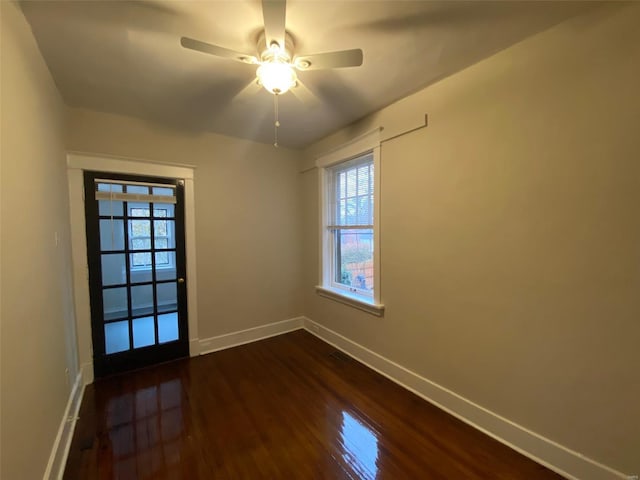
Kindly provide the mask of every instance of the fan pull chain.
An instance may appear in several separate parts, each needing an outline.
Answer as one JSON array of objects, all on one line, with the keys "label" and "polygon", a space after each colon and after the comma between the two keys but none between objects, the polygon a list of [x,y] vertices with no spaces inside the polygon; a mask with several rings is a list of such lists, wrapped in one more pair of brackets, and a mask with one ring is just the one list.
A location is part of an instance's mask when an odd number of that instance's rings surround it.
[{"label": "fan pull chain", "polygon": [[275,139],[274,143],[274,147],[278,148],[278,129],[280,126],[279,118],[278,105],[278,94],[274,94],[274,139]]}]

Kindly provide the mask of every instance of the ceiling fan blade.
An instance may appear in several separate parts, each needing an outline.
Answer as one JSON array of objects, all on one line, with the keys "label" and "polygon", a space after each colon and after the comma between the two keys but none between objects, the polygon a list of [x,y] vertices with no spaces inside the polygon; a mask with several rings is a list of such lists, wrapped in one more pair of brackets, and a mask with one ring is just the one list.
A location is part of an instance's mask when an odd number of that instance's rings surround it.
[{"label": "ceiling fan blade", "polygon": [[313,93],[298,79],[295,86],[289,90],[293,95],[305,105],[309,107],[314,107],[319,105],[320,101],[318,97]]},{"label": "ceiling fan blade", "polygon": [[244,103],[252,101],[257,94],[262,90],[262,86],[256,81],[258,80],[254,78],[254,79],[234,96],[231,103]]},{"label": "ceiling fan blade", "polygon": [[267,47],[276,42],[283,50],[285,46],[285,29],[286,7],[286,0],[262,0],[262,6],[265,30],[265,34]]},{"label": "ceiling fan blade", "polygon": [[192,39],[187,37],[181,37],[180,44],[185,48],[220,57],[234,60],[250,64],[255,64],[259,61],[253,56],[237,52],[226,48]]},{"label": "ceiling fan blade", "polygon": [[299,56],[295,58],[294,63],[295,67],[300,70],[328,69],[335,68],[355,67],[363,64],[363,51],[359,49],[348,50],[340,51],[316,54]]}]

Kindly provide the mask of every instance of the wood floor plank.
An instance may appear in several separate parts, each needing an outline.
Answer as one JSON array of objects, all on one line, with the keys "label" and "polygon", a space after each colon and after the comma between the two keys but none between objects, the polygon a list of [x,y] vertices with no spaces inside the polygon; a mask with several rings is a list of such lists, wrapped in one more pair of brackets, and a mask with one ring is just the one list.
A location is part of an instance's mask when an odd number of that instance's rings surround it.
[{"label": "wood floor plank", "polygon": [[304,331],[296,331],[285,335],[191,359],[181,360],[97,381],[86,389],[63,478],[88,480],[125,479],[341,479],[349,480],[414,479],[560,479],[557,475],[442,411]]}]

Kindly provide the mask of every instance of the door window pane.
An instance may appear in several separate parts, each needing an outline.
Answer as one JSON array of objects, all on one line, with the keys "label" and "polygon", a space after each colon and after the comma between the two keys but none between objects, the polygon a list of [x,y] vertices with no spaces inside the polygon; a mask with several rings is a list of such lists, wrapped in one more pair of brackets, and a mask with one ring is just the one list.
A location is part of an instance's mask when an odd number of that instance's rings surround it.
[{"label": "door window pane", "polygon": [[126,191],[127,193],[140,194],[149,194],[149,187],[145,186],[135,185],[126,185]]},{"label": "door window pane", "polygon": [[153,187],[152,190],[152,194],[155,195],[159,195],[173,197],[174,195],[174,191],[176,191],[172,188],[158,187]]},{"label": "door window pane", "polygon": [[154,223],[154,235],[158,237],[167,237],[168,235],[167,220],[155,220]]},{"label": "door window pane", "polygon": [[104,320],[110,320],[128,317],[127,297],[128,298],[126,287],[119,288],[103,289],[103,302]]},{"label": "door window pane", "polygon": [[98,191],[107,192],[122,193],[123,189],[122,185],[117,184],[103,183],[98,183],[97,188]]},{"label": "door window pane", "polygon": [[104,216],[123,216],[124,212],[123,205],[122,201],[100,200],[98,201],[99,207],[99,215]]},{"label": "door window pane", "polygon": [[[116,216],[123,216],[123,201],[99,200],[99,215]],[[112,184],[98,183],[97,187],[98,191],[105,192],[122,193],[123,189],[122,185]]]},{"label": "door window pane", "polygon": [[153,203],[153,207],[154,211],[154,216],[157,218],[173,218],[175,215],[175,208],[174,204]]},{"label": "door window pane", "polygon": [[157,267],[171,267],[170,261],[169,257],[168,252],[158,252],[155,254],[156,266]]},{"label": "door window pane", "polygon": [[150,217],[150,210],[149,203],[132,202],[128,202],[129,217]]},{"label": "door window pane", "polygon": [[175,255],[176,255],[174,251],[167,252],[155,252],[156,258],[156,281],[172,280],[176,280]]},{"label": "door window pane", "polygon": [[161,247],[156,244],[156,248],[175,248],[175,220],[159,220],[155,219],[154,222],[154,233],[156,240],[165,239],[165,245],[167,246]]},{"label": "door window pane", "polygon": [[117,250],[124,250],[124,225],[123,220],[102,219],[100,222],[100,237],[101,249],[102,251]]},{"label": "door window pane", "polygon": [[150,262],[150,253],[144,254],[137,253],[135,254],[131,254],[131,265],[130,278],[131,283],[135,283],[152,282],[152,272],[150,268],[145,269],[143,268],[138,268],[134,267],[134,256],[139,255],[149,255],[149,264]]},{"label": "door window pane", "polygon": [[156,285],[157,301],[157,306],[158,312],[165,312],[177,309],[177,290],[175,281],[170,283],[160,283]]},{"label": "door window pane", "polygon": [[140,315],[149,313],[153,313],[153,294],[152,285],[142,285],[140,286],[135,286],[131,287],[131,295],[132,315]]},{"label": "door window pane", "polygon": [[133,338],[134,348],[138,348],[155,344],[154,317],[148,317],[138,318],[133,320]]},{"label": "door window pane", "polygon": [[178,340],[178,316],[177,312],[173,312],[175,313],[166,314],[158,316],[158,343],[163,343],[171,341]]},{"label": "door window pane", "polygon": [[126,283],[126,269],[125,254],[101,254],[102,274],[102,282],[103,286],[122,284]]},{"label": "door window pane", "polygon": [[105,331],[105,350],[107,354],[115,353],[127,350],[129,349],[129,338],[128,321],[121,321],[119,322],[109,323],[104,325]]},{"label": "door window pane", "polygon": [[147,267],[148,269],[151,265],[151,253],[147,252],[148,253],[135,253],[131,254],[131,268],[142,268]]},{"label": "door window pane", "polygon": [[147,250],[151,249],[151,243],[150,238],[146,238],[140,237],[142,238],[132,238],[131,241],[131,249],[134,250]]},{"label": "door window pane", "polygon": [[129,220],[129,234],[132,239],[137,237],[150,238],[151,234],[150,225],[150,220],[135,220]]}]

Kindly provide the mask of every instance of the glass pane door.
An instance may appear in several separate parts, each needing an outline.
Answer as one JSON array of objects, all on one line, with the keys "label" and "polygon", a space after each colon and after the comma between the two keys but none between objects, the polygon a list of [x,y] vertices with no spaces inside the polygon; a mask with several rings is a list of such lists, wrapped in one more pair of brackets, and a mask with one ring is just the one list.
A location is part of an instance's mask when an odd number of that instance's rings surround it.
[{"label": "glass pane door", "polygon": [[94,351],[94,364],[97,376],[121,371],[189,354],[186,330],[186,295],[184,253],[183,189],[180,180],[168,184],[166,180],[112,175],[87,172],[85,176],[85,192],[91,188],[93,198],[86,198],[88,251],[90,270]]}]

